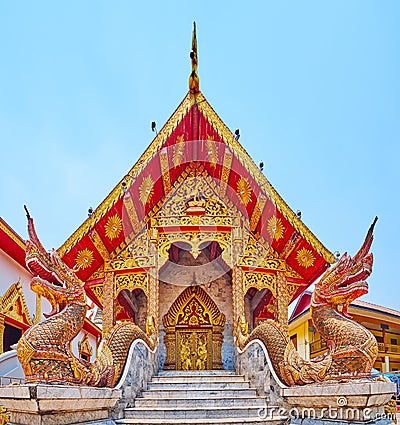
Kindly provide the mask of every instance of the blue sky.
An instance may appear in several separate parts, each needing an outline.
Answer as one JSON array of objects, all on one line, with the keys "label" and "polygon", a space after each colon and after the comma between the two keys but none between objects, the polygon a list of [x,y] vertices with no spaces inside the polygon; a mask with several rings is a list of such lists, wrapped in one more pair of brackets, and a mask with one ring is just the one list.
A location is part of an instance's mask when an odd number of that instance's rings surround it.
[{"label": "blue sky", "polygon": [[332,251],[356,253],[375,214],[379,216],[373,248],[375,263],[369,293],[364,300],[400,309],[398,292],[399,235],[397,214],[399,210],[400,70],[399,50],[400,44],[400,3],[396,1],[342,1],[176,2],[89,1],[42,1],[0,2],[0,128],[1,168],[0,214],[21,236],[26,237],[23,203],[27,203],[36,221],[39,234],[47,247],[58,247],[86,219],[88,206],[96,207],[134,163],[152,140],[150,124],[155,119],[160,129],[186,94],[189,73],[192,23],[196,19],[198,29],[199,71],[202,92],[230,129],[241,128],[240,141],[256,162],[265,161],[264,173],[291,207],[302,211],[303,220],[320,240]]}]

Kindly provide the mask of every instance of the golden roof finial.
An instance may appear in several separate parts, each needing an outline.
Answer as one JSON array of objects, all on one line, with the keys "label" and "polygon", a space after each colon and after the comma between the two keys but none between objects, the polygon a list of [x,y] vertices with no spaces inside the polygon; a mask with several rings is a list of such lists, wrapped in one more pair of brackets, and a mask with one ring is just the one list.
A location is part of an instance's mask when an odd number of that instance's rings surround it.
[{"label": "golden roof finial", "polygon": [[196,25],[195,21],[194,23],[192,39],[192,50],[190,54],[191,59],[192,63],[192,71],[189,78],[189,88],[190,92],[194,94],[200,92],[199,85],[199,78],[197,72],[198,61],[197,50],[196,26]]}]

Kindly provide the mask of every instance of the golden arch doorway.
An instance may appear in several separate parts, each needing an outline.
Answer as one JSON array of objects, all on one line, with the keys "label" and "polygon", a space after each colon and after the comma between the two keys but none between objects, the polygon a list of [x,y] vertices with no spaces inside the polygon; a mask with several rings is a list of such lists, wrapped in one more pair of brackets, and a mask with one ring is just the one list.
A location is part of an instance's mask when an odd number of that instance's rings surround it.
[{"label": "golden arch doorway", "polygon": [[223,330],[225,322],[225,315],[221,313],[215,303],[205,291],[199,286],[190,286],[181,293],[172,305],[163,319],[164,328],[166,333],[164,341],[166,348],[166,359],[163,369],[170,370],[191,370],[222,369],[222,354]]}]

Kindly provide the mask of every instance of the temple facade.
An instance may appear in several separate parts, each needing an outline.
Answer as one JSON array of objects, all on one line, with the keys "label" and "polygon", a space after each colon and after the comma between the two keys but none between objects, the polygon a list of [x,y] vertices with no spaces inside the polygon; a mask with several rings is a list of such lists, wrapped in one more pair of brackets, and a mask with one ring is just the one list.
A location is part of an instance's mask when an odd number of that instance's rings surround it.
[{"label": "temple facade", "polygon": [[[368,292],[367,280],[372,271],[373,257],[371,250],[376,216],[358,252],[352,257],[346,253],[337,259],[320,242],[283,200],[239,142],[239,131],[230,132],[199,89],[196,30],[194,26],[191,55],[192,65],[188,92],[176,110],[132,168],[126,172],[110,193],[58,250],[47,251],[40,241],[27,207],[28,239],[24,242],[0,223],[0,244],[4,233],[8,235],[6,247],[19,265],[25,282],[31,280],[29,296],[36,309],[35,319],[28,312],[19,281],[12,285],[0,301],[0,330],[6,343],[7,324],[19,324],[17,355],[25,377],[25,383],[11,388],[0,386],[0,402],[9,407],[11,422],[26,425],[34,423],[81,424],[165,423],[274,424],[299,423],[305,419],[312,425],[353,422],[386,425],[389,420],[382,421],[384,404],[393,396],[394,384],[371,379],[371,371],[380,350],[375,334],[348,317],[348,309],[355,300]],[[309,299],[309,317],[315,332],[327,347],[326,355],[311,359],[300,347],[300,335],[289,328],[288,305],[301,294]],[[46,298],[52,309],[43,320],[41,298]],[[352,416],[342,409],[335,417],[330,416],[332,405],[350,408]],[[305,302],[300,300],[295,310],[301,316]],[[312,295],[304,291],[314,282],[315,286]],[[305,335],[310,329],[303,323],[301,328]],[[88,309],[97,313],[88,318]]]},{"label": "temple facade", "polygon": [[84,281],[87,294],[102,311],[102,334],[106,338],[118,320],[132,320],[144,330],[154,325],[159,336],[160,369],[233,369],[234,341],[238,327],[250,331],[262,320],[272,318],[287,330],[289,303],[297,297],[334,262],[334,257],[310,231],[279,195],[238,141],[238,134],[233,134],[220,119],[200,90],[197,68],[197,43],[194,31],[192,47],[192,70],[189,80],[189,92],[144,153],[91,215],[58,250],[60,257]]}]

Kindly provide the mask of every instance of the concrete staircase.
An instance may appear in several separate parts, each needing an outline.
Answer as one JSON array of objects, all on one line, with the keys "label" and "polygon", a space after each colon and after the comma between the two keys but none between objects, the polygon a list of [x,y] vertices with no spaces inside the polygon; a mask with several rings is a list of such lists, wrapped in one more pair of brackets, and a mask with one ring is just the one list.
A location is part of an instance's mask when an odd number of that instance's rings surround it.
[{"label": "concrete staircase", "polygon": [[157,376],[154,376],[141,397],[135,399],[135,407],[125,409],[125,419],[115,421],[119,424],[166,425],[206,425],[210,424],[229,425],[238,425],[242,424],[251,425],[266,423],[279,424],[286,422],[286,418],[278,415],[271,405],[268,411],[265,410],[266,400],[256,395],[256,391],[243,376],[237,375],[232,371],[215,370],[211,371],[183,372],[179,371],[160,372]]}]

